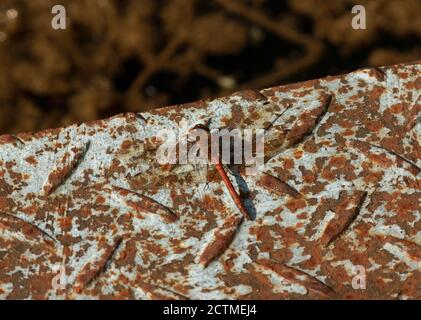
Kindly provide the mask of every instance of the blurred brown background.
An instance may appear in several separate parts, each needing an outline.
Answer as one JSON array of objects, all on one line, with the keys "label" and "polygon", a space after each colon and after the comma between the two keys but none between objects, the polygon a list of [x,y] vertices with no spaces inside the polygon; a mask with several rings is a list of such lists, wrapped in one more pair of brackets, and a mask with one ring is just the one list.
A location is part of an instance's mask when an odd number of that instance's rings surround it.
[{"label": "blurred brown background", "polygon": [[[31,131],[101,118],[125,111],[139,111],[167,105],[188,102],[207,97],[215,97],[246,88],[260,88],[347,72],[360,67],[411,61],[421,59],[421,0],[150,0],[21,0],[0,0],[0,133],[26,131]],[[51,7],[57,4],[63,4],[67,10],[67,29],[62,32],[51,28]],[[363,31],[351,29],[351,9],[354,4],[363,4],[367,10],[367,29]]]}]

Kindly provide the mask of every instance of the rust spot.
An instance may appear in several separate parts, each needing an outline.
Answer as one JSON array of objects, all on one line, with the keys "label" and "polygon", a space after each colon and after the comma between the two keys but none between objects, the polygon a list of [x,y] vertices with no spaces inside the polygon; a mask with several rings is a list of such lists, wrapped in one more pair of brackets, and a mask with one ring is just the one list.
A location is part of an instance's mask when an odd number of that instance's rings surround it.
[{"label": "rust spot", "polygon": [[113,245],[104,244],[104,251],[98,261],[92,262],[88,262],[83,268],[78,275],[76,279],[75,288],[79,294],[83,289],[88,286],[98,277],[101,272],[105,272],[107,265],[111,260],[113,258],[114,254],[121,244],[123,239],[120,237],[115,240]]},{"label": "rust spot", "polygon": [[298,211],[298,210],[306,207],[306,200],[303,198],[298,198],[296,199],[291,199],[286,203],[286,207],[291,211],[294,212]]},{"label": "rust spot", "polygon": [[213,234],[213,239],[206,246],[202,252],[200,256],[199,262],[206,268],[211,262],[224,253],[231,243],[234,238],[238,228],[241,223],[243,218],[238,216],[230,216],[224,221],[223,225],[215,230]]},{"label": "rust spot", "polygon": [[297,199],[302,197],[302,195],[294,188],[285,182],[267,173],[264,173],[262,177],[257,181],[257,185],[259,185],[271,191],[276,193],[281,196],[285,195],[286,194],[292,197]]},{"label": "rust spot", "polygon": [[269,269],[278,274],[282,277],[291,282],[300,284],[304,286],[308,291],[314,292],[327,298],[331,298],[335,293],[333,289],[322,282],[316,278],[302,271],[292,267],[281,264],[271,260],[266,259],[262,259],[258,261],[259,265]]},{"label": "rust spot", "polygon": [[151,198],[133,191],[125,189],[118,187],[113,187],[113,190],[119,194],[122,198],[123,202],[129,207],[140,213],[152,213],[157,214],[164,218],[168,222],[175,222],[179,217],[170,209],[159,203]]},{"label": "rust spot", "polygon": [[343,234],[352,222],[356,219],[367,196],[367,192],[359,191],[352,193],[352,195],[348,195],[343,193],[340,197],[340,201],[338,205],[335,209],[335,217],[330,221],[323,234],[320,240],[320,242],[326,246],[330,245],[334,241],[342,234]]},{"label": "rust spot", "polygon": [[46,182],[43,187],[43,190],[46,195],[48,195],[55,191],[60,185],[62,185],[75,169],[83,158],[88,149],[90,144],[88,143],[81,147],[72,147],[72,153],[67,152],[55,165],[55,168],[51,172],[48,177]]}]

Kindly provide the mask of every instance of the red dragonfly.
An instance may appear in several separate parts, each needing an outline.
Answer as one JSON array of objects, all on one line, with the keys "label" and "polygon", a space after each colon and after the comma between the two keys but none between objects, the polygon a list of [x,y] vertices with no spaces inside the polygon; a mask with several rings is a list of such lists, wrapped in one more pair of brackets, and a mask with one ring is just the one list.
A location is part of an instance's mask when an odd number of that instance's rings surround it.
[{"label": "red dragonfly", "polygon": [[[220,152],[213,154],[210,149],[211,145],[211,132],[207,124],[199,124],[188,130],[188,134],[194,134],[194,130],[204,130],[208,135],[208,160],[207,164],[186,164],[188,165],[174,164],[162,165],[157,162],[156,157],[156,147],[149,150],[143,148],[143,153],[139,153],[139,145],[134,145],[121,153],[120,160],[128,159],[128,163],[133,163],[148,162],[148,168],[130,178],[130,180],[135,181],[135,186],[143,189],[154,188],[158,188],[164,185],[183,184],[183,182],[190,183],[193,181],[200,181],[207,180],[211,173],[213,177],[217,173],[221,178],[225,185],[237,208],[246,219],[251,219],[251,214],[246,208],[243,202],[242,197],[236,190],[228,175],[226,170],[221,160],[221,156]],[[178,151],[180,142],[179,141],[173,150]],[[212,172],[211,165],[214,165],[216,172]],[[190,147],[193,141],[186,140]],[[235,177],[238,179],[238,175]]]}]

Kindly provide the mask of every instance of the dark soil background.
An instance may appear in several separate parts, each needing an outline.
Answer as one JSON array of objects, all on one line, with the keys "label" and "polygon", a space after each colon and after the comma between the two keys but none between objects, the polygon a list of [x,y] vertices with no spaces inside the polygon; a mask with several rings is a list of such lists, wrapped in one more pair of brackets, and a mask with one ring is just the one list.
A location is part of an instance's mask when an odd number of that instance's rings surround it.
[{"label": "dark soil background", "polygon": [[[216,97],[247,88],[261,88],[342,73],[362,67],[413,61],[421,58],[421,0],[149,0],[0,0],[0,133],[32,131],[102,118],[121,112],[146,110],[162,106],[189,102],[203,98]],[[354,4],[363,4],[367,10],[367,30],[353,30],[351,26],[351,9]],[[67,30],[53,30],[51,26],[51,7],[57,4],[63,4],[67,10]]]}]

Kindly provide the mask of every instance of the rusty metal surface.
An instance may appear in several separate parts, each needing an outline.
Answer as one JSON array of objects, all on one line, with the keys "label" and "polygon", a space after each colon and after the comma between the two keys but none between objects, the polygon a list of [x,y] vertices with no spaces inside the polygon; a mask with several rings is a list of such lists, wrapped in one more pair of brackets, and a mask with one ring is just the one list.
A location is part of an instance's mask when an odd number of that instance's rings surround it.
[{"label": "rusty metal surface", "polygon": [[[319,299],[353,298],[421,299],[421,267],[420,114],[421,63],[363,70],[344,75],[262,90],[243,92],[219,99],[165,108],[142,114],[122,114],[110,119],[32,134],[0,136],[0,299],[88,299],[92,298],[143,299]],[[156,162],[156,150],[162,141],[155,137],[162,128],[176,128],[183,118],[191,127],[211,120],[209,128],[267,128],[265,145],[266,161],[263,173],[241,177],[248,190],[255,216],[252,220],[244,219],[219,176],[211,174],[212,168],[203,174],[192,165],[179,165],[167,171]],[[351,285],[356,266],[362,266],[366,273],[366,289],[356,289]],[[231,176],[234,186],[239,189],[239,180]]]}]

